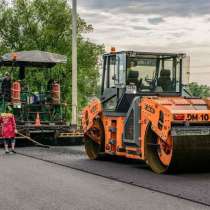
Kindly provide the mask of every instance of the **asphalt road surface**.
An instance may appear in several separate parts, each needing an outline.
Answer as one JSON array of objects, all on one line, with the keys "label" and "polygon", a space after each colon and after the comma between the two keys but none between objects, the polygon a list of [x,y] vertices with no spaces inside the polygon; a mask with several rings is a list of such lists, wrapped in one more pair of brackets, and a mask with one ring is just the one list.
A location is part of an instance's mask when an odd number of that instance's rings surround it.
[{"label": "asphalt road surface", "polygon": [[26,157],[16,154],[5,155],[2,150],[0,152],[0,206],[0,210],[78,210],[104,210],[113,210],[146,209],[150,210],[159,209],[163,210],[168,209],[172,210],[185,209],[197,210],[200,209],[207,209],[207,207],[191,202],[141,188],[86,173],[61,166],[28,157]]},{"label": "asphalt road surface", "polygon": [[122,182],[131,183],[135,185],[156,191],[187,199],[192,200],[196,202],[200,202],[210,206],[210,172],[201,173],[196,171],[191,173],[169,174],[171,175],[159,175],[152,172],[144,163],[137,161],[128,161],[116,160],[116,158],[110,160],[102,161],[92,161],[88,159],[83,146],[73,146],[69,147],[52,147],[49,149],[45,149],[36,147],[28,148],[21,148],[17,150],[23,154],[31,156],[62,165],[95,174],[105,177],[111,177],[111,178]]}]

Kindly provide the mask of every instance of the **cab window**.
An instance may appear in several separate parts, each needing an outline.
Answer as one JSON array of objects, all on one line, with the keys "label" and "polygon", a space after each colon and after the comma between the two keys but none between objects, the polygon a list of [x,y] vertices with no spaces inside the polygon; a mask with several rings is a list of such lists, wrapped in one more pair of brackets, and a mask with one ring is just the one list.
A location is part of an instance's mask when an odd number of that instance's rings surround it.
[{"label": "cab window", "polygon": [[113,87],[115,86],[114,79],[115,81],[116,64],[116,57],[115,55],[111,56],[107,55],[105,56],[104,57],[103,69],[102,86],[102,91],[103,93],[104,89],[111,88],[109,87]]},{"label": "cab window", "polygon": [[138,92],[139,91],[150,91],[151,87],[151,81],[154,79],[156,71],[156,60],[154,59],[144,59],[130,58],[129,60],[128,58],[127,75],[127,85],[135,85]]},{"label": "cab window", "polygon": [[139,92],[179,92],[180,90],[180,74],[181,62],[176,58],[168,58],[170,57],[164,58],[139,58],[136,57],[132,58],[128,58],[127,69],[127,80],[126,82],[127,86],[135,86],[136,91]]},{"label": "cab window", "polygon": [[109,81],[109,87],[115,87],[116,73],[116,68],[117,70],[116,63],[116,57],[114,54],[113,56],[109,56],[109,68],[108,66],[109,74],[109,79],[108,77]]}]

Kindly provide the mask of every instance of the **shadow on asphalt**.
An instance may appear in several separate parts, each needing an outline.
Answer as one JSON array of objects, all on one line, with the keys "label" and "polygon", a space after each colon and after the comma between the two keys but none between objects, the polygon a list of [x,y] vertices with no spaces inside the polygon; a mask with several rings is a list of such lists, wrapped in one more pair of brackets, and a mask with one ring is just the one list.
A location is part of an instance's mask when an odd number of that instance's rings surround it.
[{"label": "shadow on asphalt", "polygon": [[[106,156],[101,159],[97,160],[100,161],[108,161],[120,164],[127,164],[131,166],[132,166],[132,168],[147,170],[149,170],[151,171],[150,167],[143,161],[139,160],[135,160],[121,157],[113,156]],[[202,166],[201,164],[200,168],[196,168],[194,167],[186,169],[184,169],[180,171],[176,171],[176,173],[167,173],[167,175],[174,176],[184,175],[191,174],[209,174],[210,172],[210,163],[209,166]],[[164,173],[163,175],[165,175]]]}]

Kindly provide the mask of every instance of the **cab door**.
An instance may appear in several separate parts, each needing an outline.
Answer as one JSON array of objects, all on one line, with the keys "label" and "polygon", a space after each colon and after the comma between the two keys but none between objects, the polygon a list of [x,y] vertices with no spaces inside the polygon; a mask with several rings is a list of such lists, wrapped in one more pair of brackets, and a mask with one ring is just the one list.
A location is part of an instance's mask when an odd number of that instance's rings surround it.
[{"label": "cab door", "polygon": [[102,83],[101,100],[105,111],[114,111],[117,104],[117,89],[115,83],[116,79],[117,65],[118,65],[116,61],[116,55],[108,54],[110,55],[104,55],[103,72]]},{"label": "cab door", "polygon": [[101,96],[101,100],[103,104],[105,110],[110,111],[114,111],[117,105],[118,101],[121,96],[123,91],[122,91],[125,86],[126,68],[126,57],[125,53],[119,53],[115,54],[110,54],[104,55],[103,71],[102,84]]}]

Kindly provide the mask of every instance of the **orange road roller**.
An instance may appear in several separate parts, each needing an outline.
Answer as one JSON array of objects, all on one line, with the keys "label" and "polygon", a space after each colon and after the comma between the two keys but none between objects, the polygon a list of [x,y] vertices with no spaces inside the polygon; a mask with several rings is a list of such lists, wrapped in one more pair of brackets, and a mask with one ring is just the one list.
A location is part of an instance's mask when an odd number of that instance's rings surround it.
[{"label": "orange road roller", "polygon": [[89,158],[93,160],[100,158],[106,155],[118,156],[145,161],[155,173],[159,173],[176,172],[181,170],[197,168],[208,167],[210,160],[210,99],[204,99],[193,97],[186,88],[188,83],[189,73],[189,58],[186,54],[168,53],[140,52],[128,51],[116,52],[113,48],[111,52],[103,55],[103,70],[101,88],[101,95],[100,99],[94,99],[90,103],[82,112],[82,123],[85,139],[85,149]]}]

